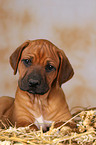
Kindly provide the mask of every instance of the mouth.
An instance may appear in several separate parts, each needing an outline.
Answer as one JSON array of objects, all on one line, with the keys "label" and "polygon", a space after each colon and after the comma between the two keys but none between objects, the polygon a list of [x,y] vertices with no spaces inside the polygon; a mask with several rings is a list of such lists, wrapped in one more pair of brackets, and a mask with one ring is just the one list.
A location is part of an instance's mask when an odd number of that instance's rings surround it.
[{"label": "mouth", "polygon": [[39,90],[40,91],[32,90],[27,90],[28,93],[33,94],[43,95],[47,93],[49,89],[47,89],[43,91]]},{"label": "mouth", "polygon": [[45,94],[49,91],[49,87],[47,86],[48,87],[38,88],[40,89],[32,87],[31,88],[29,87],[23,87],[19,86],[19,88],[23,91],[25,91],[29,93],[30,94],[44,95]]}]

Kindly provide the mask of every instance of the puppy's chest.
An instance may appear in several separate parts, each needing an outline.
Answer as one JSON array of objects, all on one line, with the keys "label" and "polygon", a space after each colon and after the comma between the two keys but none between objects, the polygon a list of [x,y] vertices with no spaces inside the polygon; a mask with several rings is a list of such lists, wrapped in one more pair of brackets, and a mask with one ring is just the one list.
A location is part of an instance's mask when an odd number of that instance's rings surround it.
[{"label": "puppy's chest", "polygon": [[34,123],[38,128],[39,130],[41,125],[42,127],[43,130],[47,130],[48,127],[49,129],[50,125],[51,127],[52,121],[50,121],[44,120],[44,119],[42,115],[40,117],[36,118],[35,117],[35,122]]},{"label": "puppy's chest", "polygon": [[37,127],[39,130],[41,125],[42,127],[42,129],[46,131],[48,127],[49,128],[51,126],[52,122],[49,118],[50,118],[50,113],[47,112],[49,112],[48,108],[50,108],[48,106],[44,107],[43,105],[40,104],[42,103],[38,104],[40,103],[32,105],[32,108],[27,107],[26,109],[28,110],[33,117],[34,119],[34,123]]}]

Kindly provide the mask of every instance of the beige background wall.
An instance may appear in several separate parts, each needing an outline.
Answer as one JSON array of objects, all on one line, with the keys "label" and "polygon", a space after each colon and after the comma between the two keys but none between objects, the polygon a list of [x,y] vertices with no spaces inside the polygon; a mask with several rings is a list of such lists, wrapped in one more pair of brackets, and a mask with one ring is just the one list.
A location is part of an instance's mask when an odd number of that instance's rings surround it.
[{"label": "beige background wall", "polygon": [[29,39],[33,40],[34,39],[42,38],[50,40],[60,48],[64,50],[70,61],[74,69],[75,73],[74,77],[70,81],[66,83],[62,86],[65,92],[66,96],[70,109],[75,106],[81,106],[85,107],[92,106],[90,107],[96,106],[96,0],[38,0],[0,0],[0,96],[4,95],[15,96],[15,92],[17,84],[18,75],[14,76],[11,68],[9,64],[9,57],[14,50],[25,41]]}]

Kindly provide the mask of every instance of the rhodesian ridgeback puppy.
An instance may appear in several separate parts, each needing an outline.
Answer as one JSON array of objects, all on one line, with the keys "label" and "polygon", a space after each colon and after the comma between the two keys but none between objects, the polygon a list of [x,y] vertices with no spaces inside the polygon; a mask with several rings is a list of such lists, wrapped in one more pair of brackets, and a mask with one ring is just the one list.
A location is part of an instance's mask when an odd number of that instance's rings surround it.
[{"label": "rhodesian ridgeback puppy", "polygon": [[40,39],[38,40],[30,41],[30,40],[25,42],[19,47],[13,53],[10,58],[10,63],[14,71],[14,74],[16,74],[18,69],[19,75],[18,85],[16,93],[15,98],[16,99],[14,99],[10,97],[1,97],[0,100],[0,118],[8,127],[8,120],[14,125],[18,127],[24,127],[29,125],[33,123],[32,128],[35,129],[39,129],[41,125],[44,131],[45,130],[50,126],[52,122],[56,122],[54,123],[57,124],[61,122],[64,122],[71,118],[71,115],[69,111],[68,106],[66,102],[64,93],[61,87],[61,85],[70,79],[71,79],[74,73],[71,64],[70,64],[68,59],[63,51],[58,48],[53,44],[47,40]]}]

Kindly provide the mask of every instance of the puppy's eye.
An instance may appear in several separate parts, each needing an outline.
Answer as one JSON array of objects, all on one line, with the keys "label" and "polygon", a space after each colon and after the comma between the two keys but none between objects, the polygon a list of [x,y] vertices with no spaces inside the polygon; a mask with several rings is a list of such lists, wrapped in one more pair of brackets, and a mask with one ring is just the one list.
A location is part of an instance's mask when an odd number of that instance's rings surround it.
[{"label": "puppy's eye", "polygon": [[49,64],[47,64],[45,68],[46,72],[51,72],[52,71],[57,69],[53,66]]},{"label": "puppy's eye", "polygon": [[30,59],[22,59],[22,63],[23,62],[25,66],[30,66],[32,64],[32,60]]}]

